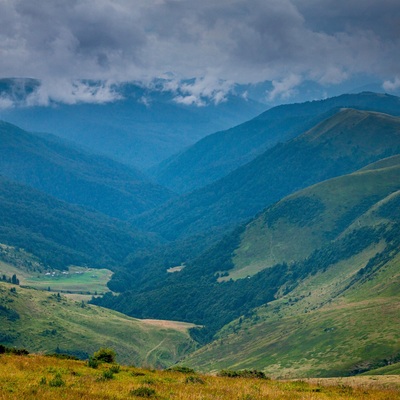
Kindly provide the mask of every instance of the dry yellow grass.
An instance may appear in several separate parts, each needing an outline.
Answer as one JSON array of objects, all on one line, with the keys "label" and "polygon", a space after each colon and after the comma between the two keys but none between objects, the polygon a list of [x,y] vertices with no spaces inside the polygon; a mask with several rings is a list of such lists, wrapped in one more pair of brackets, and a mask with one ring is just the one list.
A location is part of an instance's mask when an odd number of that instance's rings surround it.
[{"label": "dry yellow grass", "polygon": [[[0,399],[32,400],[37,399],[78,399],[82,400],[135,399],[144,398],[133,395],[133,390],[143,387],[155,392],[150,398],[157,399],[212,400],[219,399],[223,400],[300,399],[352,399],[391,400],[400,399],[399,381],[390,387],[379,386],[379,379],[375,381],[377,385],[357,383],[353,381],[336,381],[318,380],[318,382],[292,381],[278,381],[259,379],[233,378],[187,374],[170,371],[152,371],[122,366],[119,373],[115,373],[113,379],[103,379],[103,373],[111,367],[105,363],[97,369],[89,368],[86,363],[79,361],[62,360],[39,355],[19,356],[1,355],[0,360]],[[61,379],[61,386],[51,386],[57,376]]]}]

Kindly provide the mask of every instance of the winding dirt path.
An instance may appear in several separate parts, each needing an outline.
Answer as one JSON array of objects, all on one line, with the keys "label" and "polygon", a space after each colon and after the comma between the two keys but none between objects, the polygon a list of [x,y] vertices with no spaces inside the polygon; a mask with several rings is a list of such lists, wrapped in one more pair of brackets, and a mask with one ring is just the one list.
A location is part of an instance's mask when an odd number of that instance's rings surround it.
[{"label": "winding dirt path", "polygon": [[166,339],[163,339],[160,343],[153,348],[147,352],[145,359],[146,363],[148,363],[148,361],[150,354],[162,345]]}]

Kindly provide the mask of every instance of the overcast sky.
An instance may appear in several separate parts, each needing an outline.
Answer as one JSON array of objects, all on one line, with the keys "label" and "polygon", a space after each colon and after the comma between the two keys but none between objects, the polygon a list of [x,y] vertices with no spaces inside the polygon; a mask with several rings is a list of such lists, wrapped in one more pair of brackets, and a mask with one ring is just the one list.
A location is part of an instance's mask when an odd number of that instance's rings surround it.
[{"label": "overcast sky", "polygon": [[[187,78],[199,78],[195,90],[219,93],[228,90],[230,83],[254,83],[268,80],[273,81],[273,90],[268,94],[271,98],[287,94],[306,79],[326,86],[349,83],[359,75],[370,76],[388,90],[400,88],[400,0],[394,0],[0,0],[0,77],[31,77],[43,80],[46,91],[43,96],[55,96],[68,92],[75,96],[104,99],[111,96],[108,83],[134,80],[149,81],[154,78],[172,76],[177,80]],[[96,94],[72,81],[86,78],[106,81]]]}]

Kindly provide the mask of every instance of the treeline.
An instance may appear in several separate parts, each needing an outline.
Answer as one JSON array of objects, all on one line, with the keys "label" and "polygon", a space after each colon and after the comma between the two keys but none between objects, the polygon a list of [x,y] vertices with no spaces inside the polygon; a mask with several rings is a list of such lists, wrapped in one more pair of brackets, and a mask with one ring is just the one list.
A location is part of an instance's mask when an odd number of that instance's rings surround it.
[{"label": "treeline", "polygon": [[0,344],[0,354],[4,354],[23,355],[28,355],[29,353],[29,351],[24,348],[7,347],[7,346]]},{"label": "treeline", "polygon": [[19,285],[20,283],[19,279],[18,279],[16,274],[13,274],[12,277],[8,277],[4,274],[3,273],[0,277],[0,279],[1,281],[11,283],[15,285]]}]

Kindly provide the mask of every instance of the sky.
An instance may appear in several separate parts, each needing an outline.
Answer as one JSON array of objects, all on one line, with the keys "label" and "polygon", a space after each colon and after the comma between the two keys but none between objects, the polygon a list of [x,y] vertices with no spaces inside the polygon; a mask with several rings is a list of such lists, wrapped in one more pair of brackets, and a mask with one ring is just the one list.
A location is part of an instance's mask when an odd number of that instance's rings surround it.
[{"label": "sky", "polygon": [[[175,91],[179,87],[186,93],[180,100],[184,102],[204,96],[219,102],[231,90],[235,83],[243,84],[270,81],[272,86],[265,96],[270,99],[289,99],[299,86],[306,81],[328,88],[338,86],[352,88],[363,76],[365,81],[378,82],[384,91],[400,90],[400,0],[94,0],[0,0],[0,78],[15,77],[41,79],[42,85],[33,101],[45,103],[50,99],[67,103],[77,101],[97,102],[110,101],[118,97],[113,85],[117,82],[136,81],[147,83],[159,78],[166,78],[170,89]],[[89,85],[83,81],[88,79],[102,81],[98,86]],[[190,84],[181,80],[194,78]]]}]

